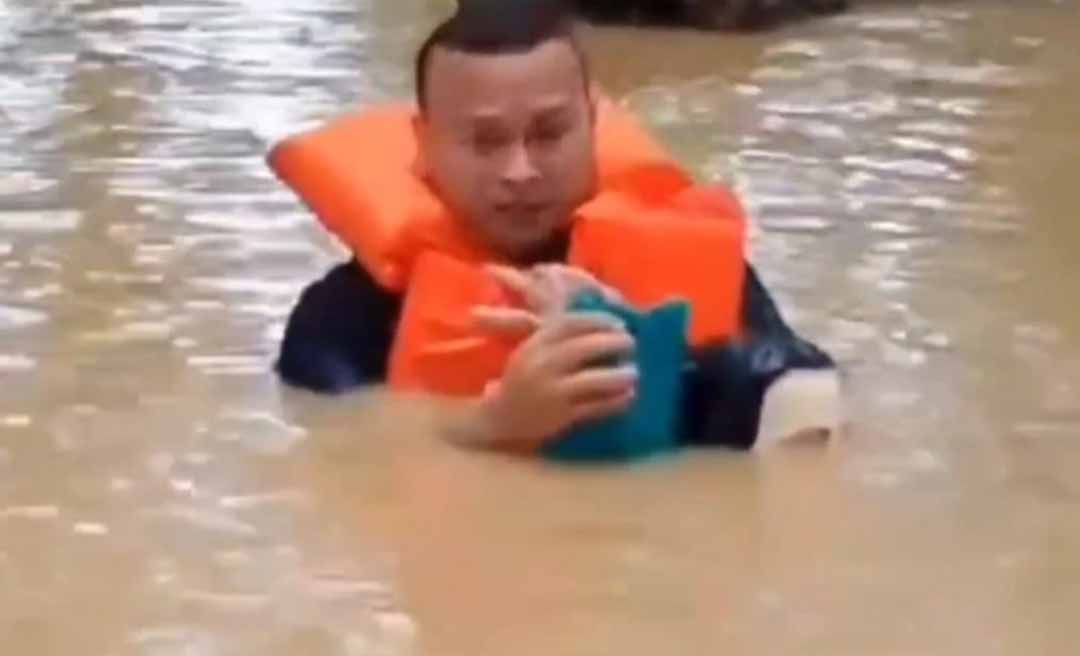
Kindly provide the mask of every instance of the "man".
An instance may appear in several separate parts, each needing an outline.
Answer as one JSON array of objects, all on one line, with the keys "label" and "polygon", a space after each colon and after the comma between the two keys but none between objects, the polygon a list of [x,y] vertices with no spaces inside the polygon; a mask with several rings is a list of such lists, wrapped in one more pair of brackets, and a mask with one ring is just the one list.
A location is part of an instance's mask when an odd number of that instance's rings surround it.
[{"label": "man", "polygon": [[[500,382],[477,403],[458,439],[492,448],[532,448],[553,439],[580,422],[610,416],[633,401],[637,373],[629,367],[584,367],[633,349],[633,340],[616,324],[601,317],[560,312],[573,289],[604,286],[584,272],[565,265],[571,216],[596,191],[595,129],[598,98],[569,18],[554,1],[471,1],[433,32],[420,50],[416,62],[418,170],[465,229],[517,269],[495,268],[498,278],[528,301],[528,310],[476,308],[477,324],[485,330],[529,335],[509,360]],[[760,437],[761,413],[776,382],[798,371],[834,371],[831,359],[813,345],[797,337],[784,322],[752,268],[747,266],[741,340],[714,344],[695,350],[686,371],[688,392],[683,410],[688,443],[750,447]],[[386,379],[387,359],[401,310],[401,297],[380,287],[371,274],[355,261],[337,268],[306,290],[290,318],[277,367],[286,382],[318,391],[338,391]],[[812,423],[798,428],[827,428]]]}]

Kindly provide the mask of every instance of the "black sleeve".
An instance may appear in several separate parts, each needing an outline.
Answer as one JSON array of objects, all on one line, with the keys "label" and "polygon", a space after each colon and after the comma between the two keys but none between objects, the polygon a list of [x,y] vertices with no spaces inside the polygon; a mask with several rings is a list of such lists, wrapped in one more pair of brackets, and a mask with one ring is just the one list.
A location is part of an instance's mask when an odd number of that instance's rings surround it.
[{"label": "black sleeve", "polygon": [[277,372],[287,384],[323,393],[343,392],[361,385],[384,381],[386,374],[388,357],[401,306],[400,296],[384,290],[358,262],[352,261],[333,268],[328,274],[305,289],[288,320],[277,364]]},{"label": "black sleeve", "polygon": [[685,375],[684,440],[686,444],[723,446],[746,449],[752,447],[758,431],[761,410],[767,388],[784,374],[794,369],[822,369],[835,367],[832,358],[815,345],[799,337],[785,322],[775,303],[752,267],[747,264],[742,304],[743,331],[739,339],[709,345],[693,350]]}]

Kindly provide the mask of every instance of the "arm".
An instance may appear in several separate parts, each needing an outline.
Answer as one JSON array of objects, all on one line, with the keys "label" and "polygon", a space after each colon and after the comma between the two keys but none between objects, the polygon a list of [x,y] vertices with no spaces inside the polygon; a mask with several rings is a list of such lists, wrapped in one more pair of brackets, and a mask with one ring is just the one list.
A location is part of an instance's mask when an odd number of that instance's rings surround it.
[{"label": "arm", "polygon": [[[771,439],[784,436],[763,434],[767,422],[770,432],[830,429],[834,423],[837,398],[835,364],[830,356],[810,342],[801,338],[787,325],[770,295],[751,266],[747,264],[742,310],[743,334],[737,340],[700,347],[693,352],[686,376],[686,396],[684,410],[686,442],[693,445],[713,445],[750,449],[763,437]],[[774,418],[778,414],[788,412],[793,403],[810,408],[812,416]],[[775,407],[779,412],[764,412]]]},{"label": "arm", "polygon": [[386,376],[388,358],[401,304],[400,297],[381,288],[366,270],[356,260],[333,268],[325,277],[306,288],[288,320],[277,364],[277,370],[283,380],[291,385],[323,393],[343,392],[361,385],[382,382]]},{"label": "arm", "polygon": [[498,451],[515,454],[530,454],[541,446],[547,435],[520,435],[513,425],[506,425],[501,416],[506,414],[500,410],[494,386],[479,397],[469,398],[451,407],[446,422],[445,436],[447,441],[460,447],[470,449]]}]

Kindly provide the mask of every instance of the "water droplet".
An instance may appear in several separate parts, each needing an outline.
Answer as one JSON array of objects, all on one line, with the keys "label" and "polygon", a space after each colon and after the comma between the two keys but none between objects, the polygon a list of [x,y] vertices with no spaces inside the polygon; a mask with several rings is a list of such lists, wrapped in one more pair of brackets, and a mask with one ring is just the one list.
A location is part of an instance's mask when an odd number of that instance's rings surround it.
[{"label": "water droplet", "polygon": [[11,428],[23,428],[31,426],[33,422],[31,416],[17,414],[15,415],[10,415],[0,416],[0,426]]},{"label": "water droplet", "polygon": [[18,518],[21,519],[40,520],[55,519],[59,517],[60,513],[58,506],[46,505],[40,506],[17,506],[4,509],[0,509],[0,519]]},{"label": "water droplet", "polygon": [[73,525],[73,532],[80,535],[95,536],[103,536],[109,533],[108,527],[104,524],[91,522],[79,522]]},{"label": "water droplet", "polygon": [[175,491],[184,494],[189,494],[193,492],[195,487],[194,481],[190,479],[170,478],[169,483],[170,487]]},{"label": "water droplet", "polygon": [[952,344],[951,339],[943,333],[937,332],[925,336],[922,340],[922,344],[928,347],[936,349],[943,350],[950,348]]}]

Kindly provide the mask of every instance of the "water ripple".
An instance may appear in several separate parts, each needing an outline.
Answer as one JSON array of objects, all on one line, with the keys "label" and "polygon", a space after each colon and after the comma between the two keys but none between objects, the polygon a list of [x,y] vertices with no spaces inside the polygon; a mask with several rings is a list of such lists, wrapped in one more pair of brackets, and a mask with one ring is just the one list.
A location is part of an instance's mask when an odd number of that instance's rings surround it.
[{"label": "water ripple", "polygon": [[0,330],[6,330],[34,325],[46,322],[49,316],[43,312],[26,308],[16,307],[8,305],[0,304]]},{"label": "water ripple", "polygon": [[28,210],[22,211],[0,210],[0,230],[21,233],[41,234],[73,231],[80,225],[82,218],[81,213],[75,210]]}]

